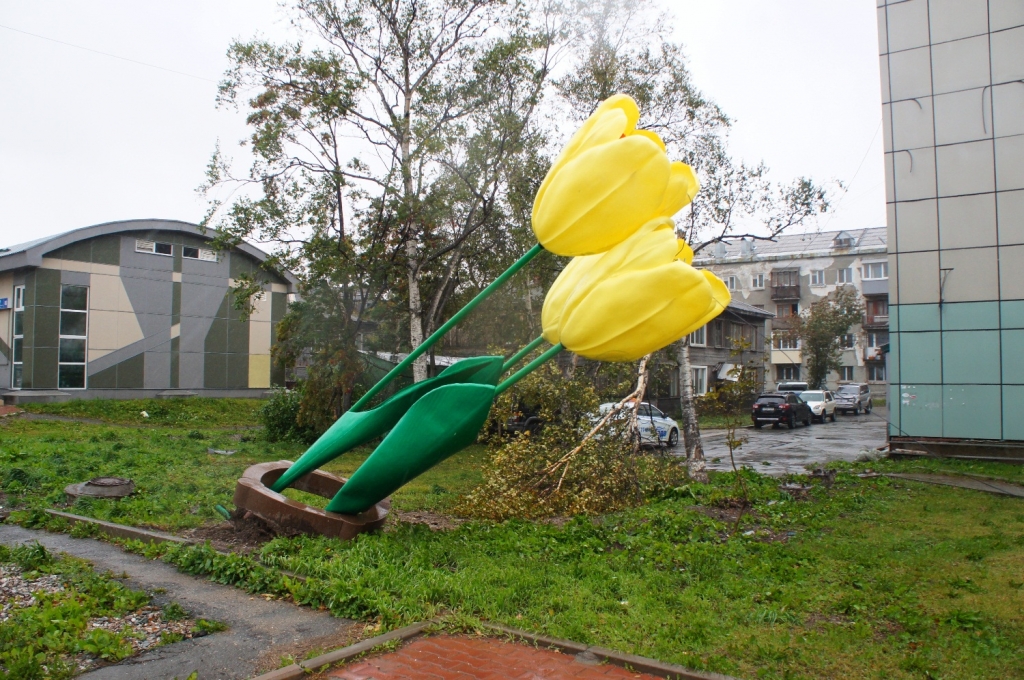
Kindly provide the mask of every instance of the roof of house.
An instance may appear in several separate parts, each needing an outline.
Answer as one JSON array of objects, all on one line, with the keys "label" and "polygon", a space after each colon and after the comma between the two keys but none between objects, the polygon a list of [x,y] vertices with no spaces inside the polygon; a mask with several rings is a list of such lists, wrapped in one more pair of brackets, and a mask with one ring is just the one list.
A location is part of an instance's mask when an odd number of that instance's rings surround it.
[{"label": "roof of house", "polygon": [[[24,267],[38,267],[42,265],[43,255],[68,245],[95,237],[111,234],[136,231],[149,231],[154,230],[180,232],[211,241],[214,235],[203,230],[198,225],[178,220],[152,219],[140,219],[119,221],[84,227],[0,249],[0,271],[7,271]],[[267,253],[244,242],[235,247],[240,251],[263,263],[270,257]],[[298,285],[298,279],[289,271],[285,270],[280,272],[291,284]]]},{"label": "roof of house", "polygon": [[[826,254],[839,254],[869,250],[885,252],[887,247],[887,228],[883,226],[849,230],[828,231],[782,234],[773,241],[739,239],[709,246],[697,255],[696,262],[707,262],[733,259],[744,260],[799,256],[811,257]],[[837,248],[837,241],[848,237],[851,245]]]},{"label": "roof of house", "polygon": [[763,318],[774,318],[775,314],[766,310],[734,299],[730,301],[727,310],[746,315],[762,317]]}]

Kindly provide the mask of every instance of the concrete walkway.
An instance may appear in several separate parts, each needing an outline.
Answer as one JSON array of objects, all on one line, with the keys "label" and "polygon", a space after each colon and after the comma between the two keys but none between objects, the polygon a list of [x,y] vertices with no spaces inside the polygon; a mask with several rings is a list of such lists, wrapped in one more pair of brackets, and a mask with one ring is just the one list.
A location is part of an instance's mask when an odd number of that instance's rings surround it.
[{"label": "concrete walkway", "polygon": [[116,546],[93,539],[76,539],[66,535],[29,530],[0,523],[0,543],[11,545],[36,540],[50,551],[64,552],[90,561],[99,572],[128,573],[127,586],[152,592],[161,588],[167,593],[153,596],[157,604],[175,600],[194,617],[219,621],[230,626],[227,631],[154,649],[116,665],[106,667],[78,676],[83,680],[183,680],[196,670],[201,680],[240,680],[277,667],[281,655],[292,654],[300,658],[310,649],[326,650],[345,645],[353,640],[352,622],[280,601],[267,601],[238,589],[180,573],[172,566],[124,552]]}]

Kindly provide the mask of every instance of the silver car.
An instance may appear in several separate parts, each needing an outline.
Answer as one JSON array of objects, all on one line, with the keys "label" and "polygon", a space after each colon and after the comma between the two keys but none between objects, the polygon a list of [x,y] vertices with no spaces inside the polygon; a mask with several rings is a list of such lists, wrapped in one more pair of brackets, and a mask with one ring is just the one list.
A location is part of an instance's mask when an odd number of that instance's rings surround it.
[{"label": "silver car", "polygon": [[852,383],[840,385],[835,394],[836,406],[836,410],[840,412],[852,412],[858,415],[863,411],[865,413],[870,413],[872,408],[872,402],[868,384],[862,384]]},{"label": "silver car", "polygon": [[[641,441],[643,445],[657,446],[664,445],[675,447],[679,443],[680,430],[676,421],[666,415],[653,405],[644,402],[639,405],[637,416],[637,423],[640,431]],[[600,405],[599,412],[603,417],[614,406],[613,402]],[[625,409],[620,413],[624,415],[628,413]]]},{"label": "silver car", "polygon": [[833,423],[835,421],[836,402],[831,392],[826,390],[811,390],[800,393],[801,398],[811,407],[813,418],[824,424],[829,417]]}]

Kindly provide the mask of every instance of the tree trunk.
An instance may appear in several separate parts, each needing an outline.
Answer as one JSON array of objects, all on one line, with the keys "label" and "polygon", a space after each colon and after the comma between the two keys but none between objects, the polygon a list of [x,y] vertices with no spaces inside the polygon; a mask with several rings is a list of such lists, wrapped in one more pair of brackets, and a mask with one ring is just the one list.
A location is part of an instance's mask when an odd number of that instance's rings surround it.
[{"label": "tree trunk", "polygon": [[[415,240],[410,239],[406,244],[410,326],[410,345],[413,350],[422,344],[424,339],[422,305],[419,282],[419,268],[416,261],[417,249]],[[413,381],[419,383],[427,378],[427,359],[426,355],[420,355],[413,364]]]},{"label": "tree trunk", "polygon": [[677,344],[677,359],[679,374],[680,405],[684,444],[686,452],[686,459],[691,477],[699,481],[707,481],[707,474],[705,468],[705,460],[694,401],[690,355],[689,339],[685,338]]}]

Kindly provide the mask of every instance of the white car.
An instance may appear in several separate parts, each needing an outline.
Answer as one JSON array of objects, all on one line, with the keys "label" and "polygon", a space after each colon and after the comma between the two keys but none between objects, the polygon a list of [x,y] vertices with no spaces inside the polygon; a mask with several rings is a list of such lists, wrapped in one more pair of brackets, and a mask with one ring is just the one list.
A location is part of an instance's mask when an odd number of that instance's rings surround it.
[{"label": "white car", "polygon": [[[641,437],[641,444],[654,446],[663,445],[674,447],[678,444],[680,435],[680,428],[675,420],[667,416],[656,407],[644,401],[639,406],[637,419]],[[602,417],[614,407],[615,403],[605,403],[600,406],[599,411]],[[629,405],[622,411],[623,415],[628,414]]]},{"label": "white car", "polygon": [[811,408],[813,419],[816,419],[823,423],[829,418],[835,423],[836,417],[836,403],[831,392],[826,390],[811,390],[800,393],[801,399],[807,403]]}]

